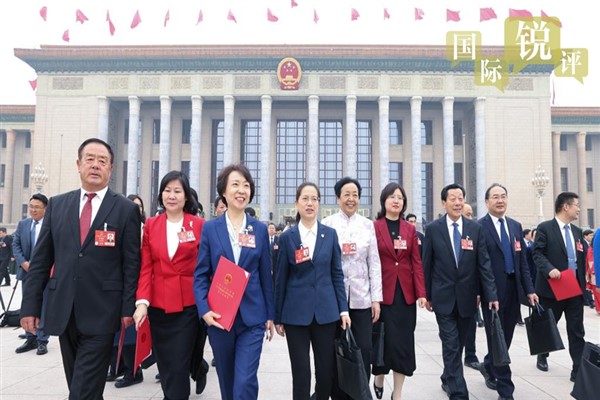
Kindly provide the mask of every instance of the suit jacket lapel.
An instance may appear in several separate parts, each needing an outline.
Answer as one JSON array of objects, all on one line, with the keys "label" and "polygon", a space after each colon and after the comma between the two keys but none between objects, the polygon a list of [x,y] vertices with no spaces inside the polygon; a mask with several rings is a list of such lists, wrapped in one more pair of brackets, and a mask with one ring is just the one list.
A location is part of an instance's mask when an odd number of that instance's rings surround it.
[{"label": "suit jacket lapel", "polygon": [[318,224],[317,237],[315,243],[315,248],[313,254],[312,260],[316,259],[322,247],[323,242],[325,238],[325,230],[323,227],[323,225],[318,222],[316,223]]},{"label": "suit jacket lapel", "polygon": [[562,235],[560,227],[557,222],[556,219],[553,219],[552,229],[552,233],[554,234],[556,242],[560,243],[561,248],[563,251],[564,255],[568,258],[568,254],[566,248],[565,241]]},{"label": "suit jacket lapel", "polygon": [[233,261],[235,260],[231,244],[230,239],[229,233],[227,227],[226,218],[227,217],[223,216],[216,219],[215,224],[216,222],[216,227],[217,235],[221,243],[221,245],[225,253],[226,258]]},{"label": "suit jacket lapel", "polygon": [[[439,219],[438,219],[442,232],[442,236],[450,255],[454,258],[454,251],[451,239],[449,233],[447,223],[447,215],[444,215],[444,216]],[[463,236],[465,232],[465,227],[464,220],[463,218]],[[460,263],[460,253],[458,257]]]},{"label": "suit jacket lapel", "polygon": [[81,245],[80,240],[80,226],[79,222],[80,216],[79,217],[80,199],[81,191],[79,189],[71,192],[67,200],[66,211],[68,220],[72,221],[71,226],[71,231],[73,238],[72,240],[79,245]]},{"label": "suit jacket lapel", "polygon": [[108,215],[112,209],[116,201],[117,194],[109,189],[108,189],[102,201],[99,209],[90,227],[87,237],[86,237],[82,246],[83,247],[87,245],[95,235],[95,230],[104,230],[104,223]]},{"label": "suit jacket lapel", "polygon": [[375,228],[379,234],[383,239],[383,244],[384,242],[385,249],[394,260],[397,256],[393,244],[392,239],[389,232],[385,218],[383,218],[375,221]]},{"label": "suit jacket lapel", "polygon": [[[502,251],[502,245],[498,233],[495,228],[494,223],[490,215],[488,214],[487,213],[485,217],[484,215],[484,224],[486,228],[494,239],[494,241],[500,250]],[[511,229],[509,229],[510,233]]]}]

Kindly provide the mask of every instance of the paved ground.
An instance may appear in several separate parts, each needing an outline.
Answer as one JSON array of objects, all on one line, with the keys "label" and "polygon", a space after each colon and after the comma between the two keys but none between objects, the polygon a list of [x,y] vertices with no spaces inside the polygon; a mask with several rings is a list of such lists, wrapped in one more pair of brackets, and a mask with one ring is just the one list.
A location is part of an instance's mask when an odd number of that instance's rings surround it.
[{"label": "paved ground", "polygon": [[[62,400],[68,397],[57,338],[52,337],[49,346],[49,353],[43,356],[37,356],[34,350],[20,355],[13,350],[23,342],[17,336],[23,330],[5,327],[0,329],[0,400]],[[549,359],[549,371],[545,373],[535,369],[535,358],[529,355],[525,328],[517,326],[511,352],[513,376],[516,387],[514,397],[518,400],[530,400],[569,399],[572,384],[569,380],[571,363],[567,350],[553,353]],[[442,371],[441,345],[438,337],[434,314],[419,309],[416,336],[417,369],[414,376],[406,380],[403,399],[446,399],[445,393],[441,390],[439,377]],[[277,336],[274,340],[264,346],[259,373],[260,399],[291,399],[291,375],[285,339]],[[112,383],[107,383],[104,395],[105,399],[163,399],[160,384],[155,381],[156,365],[144,371],[145,382],[131,387],[116,390]],[[497,393],[487,389],[479,372],[465,367],[465,375],[472,400],[497,399]],[[600,317],[591,308],[585,308],[586,339],[596,343],[600,342]],[[212,367],[209,372],[207,389],[200,395],[192,394],[191,399],[220,400],[216,371]],[[477,334],[478,357],[482,360],[486,348],[484,331],[482,327]],[[387,400],[391,393],[391,376],[387,376],[384,396]],[[1,287],[3,297],[7,302],[12,288]],[[564,321],[560,321],[559,325],[565,344],[567,343]],[[210,361],[212,355],[208,346],[204,357]],[[20,288],[13,303],[20,304]],[[528,312],[523,308],[524,316]]]}]

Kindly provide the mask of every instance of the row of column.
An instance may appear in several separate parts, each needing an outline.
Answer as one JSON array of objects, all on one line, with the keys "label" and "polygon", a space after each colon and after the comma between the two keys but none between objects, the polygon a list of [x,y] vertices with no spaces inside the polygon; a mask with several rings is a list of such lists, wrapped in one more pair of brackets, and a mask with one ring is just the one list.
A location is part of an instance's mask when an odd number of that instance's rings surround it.
[{"label": "row of column", "polygon": [[[420,218],[422,214],[421,139],[421,115],[422,97],[415,96],[410,99],[411,127],[411,169],[412,183],[411,192],[413,212]],[[270,200],[271,162],[270,158],[272,150],[271,135],[272,96],[262,95],[261,101],[261,181],[266,183],[260,186],[261,210],[265,217],[273,211]],[[138,186],[138,169],[139,149],[138,136],[140,128],[140,112],[141,100],[136,96],[129,96],[129,124],[127,178],[127,193],[136,193]],[[308,97],[308,119],[306,179],[318,184],[319,176],[319,96],[312,95]],[[344,175],[357,176],[357,132],[356,128],[357,96],[349,94],[346,98],[346,118],[344,142]],[[190,139],[191,145],[190,184],[194,187],[199,187],[200,183],[201,128],[202,114],[202,97],[194,94],[191,98],[192,118]],[[443,157],[444,185],[454,182],[453,104],[454,97],[446,97],[442,100],[443,120]],[[389,114],[390,96],[380,96],[378,100],[379,112],[379,173],[382,186],[389,181]],[[485,143],[484,98],[478,98],[474,100],[475,116],[476,162],[477,193],[485,193]],[[163,176],[169,171],[171,138],[170,130],[172,98],[163,94],[160,98],[160,121],[159,176]],[[232,163],[234,151],[233,146],[235,114],[235,98],[231,95],[224,95],[224,143],[223,166]],[[98,96],[99,107],[98,136],[104,140],[108,139],[109,99],[104,96]],[[485,209],[484,199],[477,197],[478,210]]]},{"label": "row of column", "polygon": [[12,222],[11,219],[13,201],[14,161],[16,137],[16,132],[12,129],[6,129],[6,147],[5,158],[2,163],[5,164],[4,189],[4,195],[2,201],[4,205],[2,213],[2,221],[8,223]]}]

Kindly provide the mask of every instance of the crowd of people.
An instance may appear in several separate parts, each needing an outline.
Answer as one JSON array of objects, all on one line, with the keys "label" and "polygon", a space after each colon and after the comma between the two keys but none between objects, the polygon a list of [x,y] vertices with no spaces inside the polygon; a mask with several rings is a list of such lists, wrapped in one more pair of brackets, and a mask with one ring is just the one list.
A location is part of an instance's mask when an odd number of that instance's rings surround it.
[{"label": "crowd of people", "polygon": [[[113,151],[106,142],[93,137],[80,144],[76,161],[82,188],[50,198],[38,193],[30,198],[28,218],[20,222],[13,238],[0,226],[0,276],[8,280],[6,261],[14,257],[19,269],[17,279],[24,282],[21,318],[25,342],[15,350],[19,353],[35,349],[41,355],[47,353],[48,335],[58,335],[70,399],[101,399],[106,381],[115,381],[116,387],[126,387],[144,380],[129,350],[122,354],[124,369],[115,369],[115,349],[121,329],[134,334],[148,320],[152,339],[152,353],[165,399],[187,399],[190,395],[190,377],[196,381],[196,394],[204,390],[208,365],[203,356],[207,336],[212,349],[222,400],[257,399],[260,390],[257,375],[263,344],[271,340],[275,332],[287,340],[295,400],[350,399],[336,373],[335,339],[350,328],[359,348],[366,377],[378,399],[384,396],[384,377],[392,371],[393,385],[392,400],[400,400],[405,380],[416,372],[415,337],[418,306],[436,314],[444,365],[440,386],[450,399],[469,399],[463,372],[463,349],[465,353],[464,365],[480,370],[487,387],[497,392],[499,399],[512,399],[515,388],[510,367],[493,362],[491,317],[497,313],[509,349],[516,325],[521,322],[520,306],[539,304],[553,311],[558,322],[565,315],[572,366],[569,378],[574,381],[579,369],[584,342],[583,309],[591,301],[583,295],[557,301],[547,279],[560,279],[562,270],[573,269],[584,294],[589,290],[596,302],[590,304],[600,313],[598,282],[594,269],[600,234],[574,226],[579,214],[579,195],[565,191],[555,198],[555,216],[532,231],[508,216],[508,188],[496,182],[485,191],[486,213],[474,221],[464,187],[453,183],[442,188],[440,198],[444,214],[427,225],[424,233],[417,231],[417,215],[407,213],[409,206],[406,190],[395,181],[386,185],[379,195],[380,208],[374,221],[359,214],[362,186],[356,178],[342,177],[333,188],[340,210],[320,221],[321,189],[315,183],[305,182],[297,187],[295,206],[298,215],[282,226],[262,221],[250,207],[256,186],[249,170],[242,163],[225,166],[218,175],[214,217],[206,222],[196,193],[184,172],[170,171],[161,180],[157,201],[161,212],[146,219],[142,199],[134,194],[126,198],[108,188],[113,166]],[[247,271],[249,278],[231,329],[225,329],[207,297],[220,259],[227,259]],[[383,364],[372,365],[373,325],[379,323],[384,327]],[[482,363],[474,354],[474,335],[482,311],[488,348]],[[542,371],[548,371],[548,354],[540,354],[535,365]],[[316,384],[311,384],[311,346]]]}]

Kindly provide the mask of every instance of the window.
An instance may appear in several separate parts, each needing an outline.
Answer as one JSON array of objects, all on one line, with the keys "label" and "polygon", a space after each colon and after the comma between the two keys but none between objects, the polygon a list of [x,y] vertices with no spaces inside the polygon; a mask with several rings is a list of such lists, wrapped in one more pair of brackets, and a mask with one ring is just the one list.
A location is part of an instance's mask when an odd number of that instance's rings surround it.
[{"label": "window", "polygon": [[160,119],[154,119],[153,122],[153,132],[152,143],[155,144],[160,144]]},{"label": "window", "polygon": [[28,217],[28,204],[22,204],[21,219],[24,219]]},{"label": "window", "polygon": [[399,186],[404,186],[403,183],[403,163],[401,162],[390,162],[389,165],[389,174],[390,182],[396,182],[401,185]]},{"label": "window", "polygon": [[[181,172],[184,173],[189,179],[190,173],[190,165],[191,167],[190,161],[181,161]],[[199,188],[195,188],[193,189],[197,189]]]},{"label": "window", "polygon": [[567,146],[567,135],[561,134],[560,137],[560,151],[567,151],[568,147]]},{"label": "window", "polygon": [[128,144],[129,137],[128,139],[129,133],[129,119],[125,119],[124,128],[124,136],[123,141],[124,139],[124,144]]},{"label": "window", "polygon": [[322,190],[321,204],[331,205],[335,205],[337,201],[334,191],[330,190],[342,176],[343,154],[343,142],[342,121],[319,121],[319,183],[321,188],[326,188],[329,190]]},{"label": "window", "polygon": [[421,124],[421,144],[424,145],[432,145],[432,136],[433,138],[432,129],[432,121],[428,120],[430,121],[422,121]]},{"label": "window", "polygon": [[432,163],[421,163],[421,192],[422,212],[426,222],[434,220],[433,219],[433,164]]},{"label": "window", "polygon": [[122,192],[124,195],[128,195],[130,193],[127,193],[127,179],[128,171],[127,173],[128,165],[128,161],[123,161],[123,176],[122,183],[123,181],[122,188]]},{"label": "window", "polygon": [[458,120],[455,120],[453,124],[453,141],[455,146],[463,146],[463,142],[462,121]]},{"label": "window", "polygon": [[302,120],[290,121],[278,121],[276,129],[276,167],[277,171],[276,178],[276,204],[294,204],[295,200],[296,187],[305,180],[306,162],[306,121]]},{"label": "window", "polygon": [[389,136],[390,134],[389,143],[391,145],[402,145],[403,143],[403,139],[402,122],[401,120],[399,121],[390,121],[389,124]]},{"label": "window", "polygon": [[364,206],[371,206],[372,202],[372,176],[371,172],[373,167],[372,163],[371,144],[371,121],[357,121],[357,178],[362,188],[361,199],[361,203]]},{"label": "window", "polygon": [[4,187],[5,183],[5,182],[6,165],[1,163],[0,167],[0,187]]},{"label": "window", "polygon": [[184,119],[182,122],[182,144],[190,144],[191,142],[191,119]]},{"label": "window", "polygon": [[454,163],[454,183],[457,183],[464,187],[464,180],[463,167],[463,163]]},{"label": "window", "polygon": [[[586,134],[585,141],[585,150],[588,151],[592,151],[592,135],[588,134]],[[593,226],[592,224],[591,226]]]},{"label": "window", "polygon": [[211,182],[211,194],[217,195],[216,185],[218,173],[220,172],[223,167],[224,153],[224,120],[213,120],[212,133],[212,146],[211,151],[212,169],[211,173],[212,177]]},{"label": "window", "polygon": [[24,133],[25,143],[25,148],[31,148],[31,131],[27,131]]},{"label": "window", "polygon": [[242,144],[241,149],[241,158],[242,162],[249,170],[254,180],[255,186],[255,195],[253,201],[254,204],[260,204],[259,190],[261,182],[260,176],[261,160],[260,161],[261,155],[260,149],[261,143],[261,120],[249,120],[247,121],[242,121],[242,125],[241,140]]},{"label": "window", "polygon": [[157,200],[159,192],[159,161],[153,159],[152,163],[151,182],[151,216],[155,215],[158,208],[158,204]]},{"label": "window", "polygon": [[30,186],[29,181],[30,183],[30,164],[24,164],[23,175],[23,188],[29,188]]},{"label": "window", "polygon": [[7,134],[5,130],[1,130],[3,131],[0,131],[0,138],[1,148],[7,148]]},{"label": "window", "polygon": [[[587,191],[589,192],[593,192],[593,169],[591,168],[586,168],[586,183]],[[589,226],[594,226],[592,225],[591,225]]]},{"label": "window", "polygon": [[593,227],[595,226],[594,213],[594,209],[587,209],[587,218],[588,226]]},{"label": "window", "polygon": [[561,191],[563,192],[568,191],[568,186],[569,188],[568,181],[568,168],[561,168],[560,170],[560,174],[561,182],[560,180],[561,186]]}]

